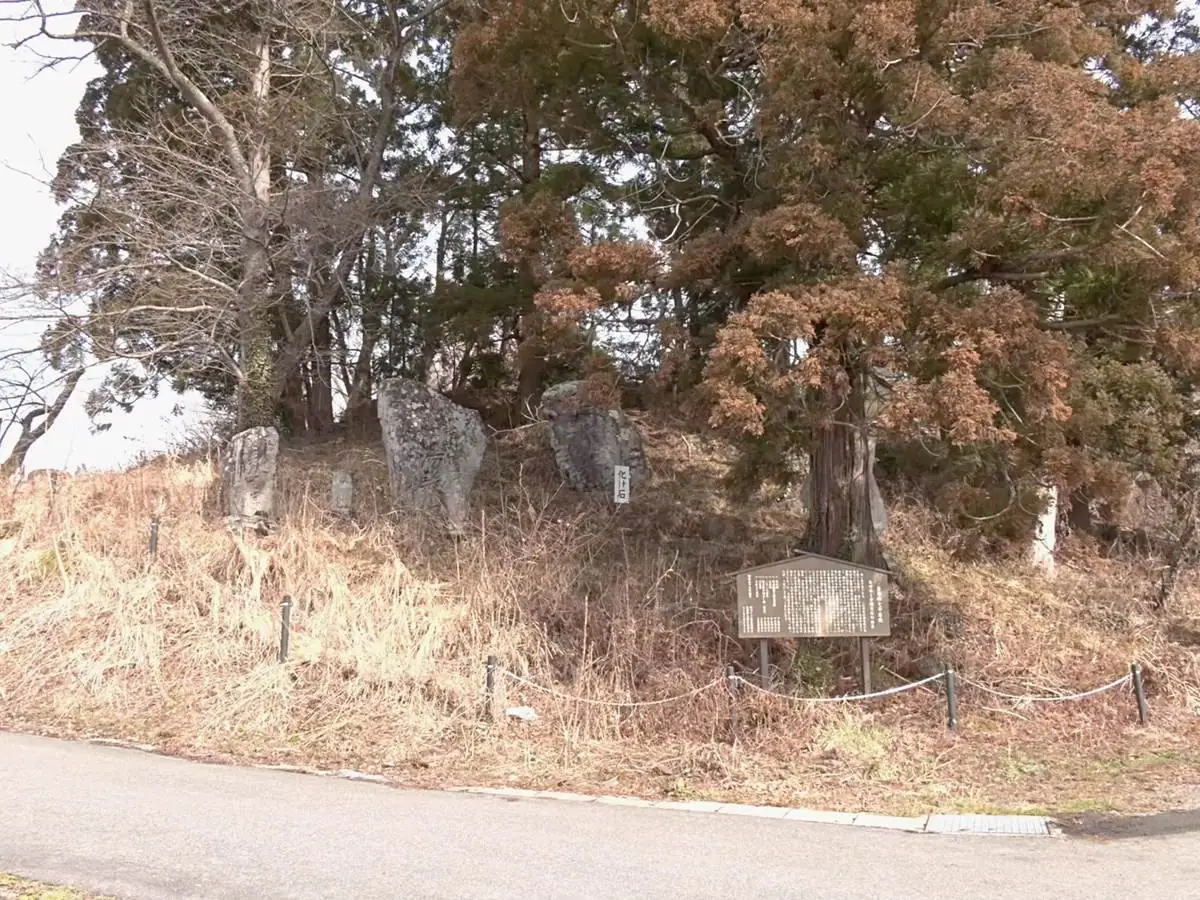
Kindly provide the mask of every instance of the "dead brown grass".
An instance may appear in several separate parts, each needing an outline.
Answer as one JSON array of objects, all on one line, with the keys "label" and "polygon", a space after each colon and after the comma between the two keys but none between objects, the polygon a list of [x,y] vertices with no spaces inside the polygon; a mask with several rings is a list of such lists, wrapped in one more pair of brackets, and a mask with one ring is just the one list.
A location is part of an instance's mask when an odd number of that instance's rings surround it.
[{"label": "dead brown grass", "polygon": [[[751,657],[733,637],[731,571],[788,555],[802,529],[801,516],[785,502],[735,505],[718,488],[729,459],[720,444],[645,420],[655,483],[629,506],[613,513],[601,498],[578,497],[562,487],[538,427],[502,435],[480,483],[474,531],[458,542],[440,537],[419,520],[387,513],[385,465],[372,448],[336,442],[287,451],[282,477],[285,528],[266,540],[235,540],[218,524],[212,467],[204,460],[158,459],[124,474],[84,476],[10,497],[0,538],[0,723],[62,734],[119,737],[193,755],[378,771],[413,784],[496,783],[903,812],[949,809],[1141,810],[1198,802],[1200,584],[1187,584],[1167,614],[1152,609],[1152,571],[1077,550],[1054,582],[1039,581],[1011,561],[966,565],[935,544],[929,512],[898,502],[888,542],[903,573],[893,599],[894,636],[877,647],[878,681],[884,686],[930,673],[946,660],[970,677],[1016,693],[1085,689],[1118,676],[1136,659],[1146,667],[1155,725],[1138,729],[1127,693],[1035,709],[964,690],[960,737],[946,733],[941,695],[923,690],[866,706],[807,707],[749,694],[738,699],[737,745],[732,742],[729,696],[719,688],[672,705],[639,709],[619,704],[684,693]],[[849,646],[795,643],[776,648],[786,687],[810,693],[848,689],[853,668]],[[563,693],[612,702],[604,707],[559,700],[504,681],[502,703],[534,706],[538,723],[483,721],[483,661],[492,653],[513,671]],[[326,511],[331,471],[350,467],[357,483],[355,520],[339,522]],[[280,600],[295,597],[291,660],[277,664]],[[162,520],[158,558],[147,555],[149,520]]]}]

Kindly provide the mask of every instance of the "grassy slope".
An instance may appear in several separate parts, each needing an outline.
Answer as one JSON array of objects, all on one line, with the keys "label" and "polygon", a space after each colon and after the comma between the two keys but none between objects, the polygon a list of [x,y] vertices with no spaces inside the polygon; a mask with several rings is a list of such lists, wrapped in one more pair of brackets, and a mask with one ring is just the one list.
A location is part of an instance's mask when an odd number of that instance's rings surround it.
[{"label": "grassy slope", "polygon": [[[718,489],[727,454],[720,445],[645,421],[655,481],[631,506],[612,513],[601,498],[576,497],[558,483],[540,425],[502,436],[479,484],[475,532],[456,544],[428,532],[418,520],[386,517],[386,469],[373,447],[334,442],[287,451],[281,485],[286,527],[270,538],[245,542],[229,537],[214,514],[214,474],[206,461],[157,460],[125,474],[79,477],[57,488],[24,489],[14,497],[0,541],[0,725],[123,738],[195,755],[366,769],[422,784],[485,782],[903,812],[958,809],[1139,810],[1200,803],[1200,586],[1188,583],[1167,615],[1152,610],[1147,572],[1076,550],[1052,584],[1037,580],[1010,562],[963,565],[937,546],[928,514],[897,502],[888,543],[902,573],[893,597],[893,637],[877,646],[877,686],[920,677],[945,659],[973,678],[1018,693],[1088,688],[1122,675],[1134,658],[1146,665],[1155,725],[1139,730],[1127,693],[1033,708],[963,691],[960,737],[945,732],[942,697],[925,691],[864,705],[799,706],[751,695],[739,699],[740,741],[731,744],[728,696],[718,688],[677,704],[635,711],[563,701],[508,683],[503,702],[535,706],[540,722],[485,725],[480,716],[484,658],[494,652],[511,668],[562,692],[610,701],[675,695],[718,678],[727,662],[750,664],[750,653],[733,638],[731,571],[786,556],[803,522],[785,503],[735,506]],[[790,690],[843,692],[853,683],[849,642],[800,643],[776,648]],[[356,522],[339,523],[325,511],[333,466],[349,467],[356,476]],[[296,598],[291,662],[277,665],[278,608],[284,594]],[[162,515],[159,559],[151,563],[146,550],[149,518]]]}]

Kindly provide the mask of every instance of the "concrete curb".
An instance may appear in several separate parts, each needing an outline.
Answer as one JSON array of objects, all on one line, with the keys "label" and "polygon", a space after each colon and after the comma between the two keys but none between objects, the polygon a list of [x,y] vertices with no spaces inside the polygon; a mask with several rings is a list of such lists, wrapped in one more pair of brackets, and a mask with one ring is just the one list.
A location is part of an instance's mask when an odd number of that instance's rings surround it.
[{"label": "concrete curb", "polygon": [[1047,817],[1012,815],[968,815],[934,814],[918,817],[897,817],[863,813],[831,812],[809,809],[722,803],[714,801],[653,801],[621,796],[599,796],[552,791],[509,788],[456,787],[447,789],[453,792],[478,794],[513,799],[542,799],[585,804],[610,805],[775,819],[820,824],[829,824],[907,832],[917,834],[1037,837],[1052,837],[1061,833]]},{"label": "concrete curb", "polygon": [[[918,817],[897,817],[864,813],[835,812],[795,808],[727,803],[716,801],[653,801],[623,796],[591,795],[558,791],[464,786],[447,788],[448,792],[480,794],[512,799],[538,799],[590,804],[673,810],[696,813],[709,813],[859,827],[923,834],[989,836],[1052,837],[1062,833],[1052,820],[1039,816],[965,814],[934,814]],[[388,785],[393,783],[384,776],[350,770],[322,770],[293,764],[250,764],[252,768]],[[95,737],[84,739],[85,743],[135,750],[162,755],[155,746]]]}]

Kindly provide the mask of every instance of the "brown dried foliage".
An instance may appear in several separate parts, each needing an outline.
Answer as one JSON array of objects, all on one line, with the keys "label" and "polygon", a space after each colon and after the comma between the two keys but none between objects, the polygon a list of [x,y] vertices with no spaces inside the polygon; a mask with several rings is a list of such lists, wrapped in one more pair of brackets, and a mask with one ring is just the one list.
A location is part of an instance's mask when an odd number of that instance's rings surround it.
[{"label": "brown dried foliage", "polygon": [[1117,457],[1099,449],[1093,466],[1078,417],[1095,398],[1079,388],[1097,352],[1151,362],[1167,374],[1186,375],[1200,362],[1192,289],[1200,282],[1200,199],[1194,175],[1200,168],[1200,124],[1177,106],[1200,81],[1195,54],[1166,53],[1141,61],[1128,51],[1124,31],[1146,14],[1171,15],[1171,4],[970,2],[930,8],[906,0],[804,4],[742,0],[739,25],[753,30],[762,77],[755,184],[762,188],[732,231],[703,233],[675,254],[672,282],[727,289],[751,260],[763,274],[755,294],[723,326],[705,372],[713,423],[754,435],[794,425],[798,414],[814,423],[831,417],[815,403],[821,387],[831,399],[864,367],[881,366],[903,374],[879,423],[897,438],[955,447],[990,445],[1015,467],[1069,484],[1110,477]]}]

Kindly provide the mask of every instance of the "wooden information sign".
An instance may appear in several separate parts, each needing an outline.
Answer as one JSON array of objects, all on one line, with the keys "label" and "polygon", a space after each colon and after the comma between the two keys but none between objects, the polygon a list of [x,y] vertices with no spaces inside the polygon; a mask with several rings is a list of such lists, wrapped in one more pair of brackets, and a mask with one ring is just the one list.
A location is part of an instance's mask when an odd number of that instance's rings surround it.
[{"label": "wooden information sign", "polygon": [[792,559],[736,572],[738,600],[737,620],[739,639],[768,639],[794,637],[873,637],[890,635],[887,571],[813,554],[802,554]]}]

